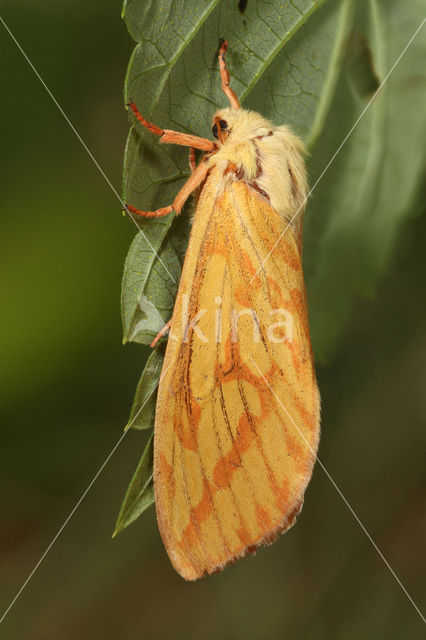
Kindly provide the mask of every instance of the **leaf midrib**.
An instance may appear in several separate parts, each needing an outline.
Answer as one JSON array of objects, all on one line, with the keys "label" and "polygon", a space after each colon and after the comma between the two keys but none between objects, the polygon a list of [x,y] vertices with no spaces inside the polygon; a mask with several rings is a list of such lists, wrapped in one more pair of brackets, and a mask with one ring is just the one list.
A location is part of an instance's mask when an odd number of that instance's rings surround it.
[{"label": "leaf midrib", "polygon": [[274,59],[289,40],[291,40],[299,30],[319,7],[327,1],[325,0],[316,0],[308,11],[306,11],[287,33],[285,36],[265,59],[259,70],[256,74],[252,81],[242,93],[239,98],[241,102],[247,97],[254,87],[259,81]]}]

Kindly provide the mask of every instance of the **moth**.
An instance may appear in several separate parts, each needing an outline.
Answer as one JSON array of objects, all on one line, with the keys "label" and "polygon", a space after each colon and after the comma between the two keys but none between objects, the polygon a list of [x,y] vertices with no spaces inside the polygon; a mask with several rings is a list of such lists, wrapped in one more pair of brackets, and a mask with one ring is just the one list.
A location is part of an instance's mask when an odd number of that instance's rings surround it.
[{"label": "moth", "polygon": [[[302,142],[287,126],[275,126],[260,115],[242,108],[232,87],[225,59],[227,43],[223,42],[218,53],[222,88],[231,105],[213,115],[212,133],[216,141],[163,129],[146,120],[132,101],[129,105],[138,121],[164,142],[189,146],[191,174],[171,205],[154,211],[142,211],[127,204],[127,210],[143,217],[157,217],[179,212],[192,192],[199,193],[172,318],[154,341],[170,330],[158,392],[154,431],[154,492],[159,530],[172,564],[182,577],[190,581],[221,570],[260,545],[269,544],[293,525],[303,503],[305,489],[311,477],[319,439],[319,397],[312,354],[302,262],[302,211],[306,202],[307,184]],[[198,165],[195,161],[195,148],[205,152]]]}]

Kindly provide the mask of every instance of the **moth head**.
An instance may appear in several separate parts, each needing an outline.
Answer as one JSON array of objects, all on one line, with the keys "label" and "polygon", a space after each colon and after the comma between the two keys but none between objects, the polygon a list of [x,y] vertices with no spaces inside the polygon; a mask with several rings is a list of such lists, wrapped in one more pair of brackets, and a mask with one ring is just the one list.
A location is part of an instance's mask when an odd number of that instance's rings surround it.
[{"label": "moth head", "polygon": [[268,135],[272,129],[272,125],[260,115],[254,112],[243,109],[226,108],[217,112],[213,118],[212,127],[212,134],[222,145],[229,141],[233,141],[246,142],[260,136]]}]

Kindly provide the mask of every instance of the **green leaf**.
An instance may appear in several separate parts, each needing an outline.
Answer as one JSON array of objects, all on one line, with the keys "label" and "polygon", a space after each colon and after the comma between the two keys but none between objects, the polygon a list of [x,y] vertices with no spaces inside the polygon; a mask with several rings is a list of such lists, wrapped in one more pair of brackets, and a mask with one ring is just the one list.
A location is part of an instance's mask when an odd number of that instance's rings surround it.
[{"label": "green leaf", "polygon": [[133,476],[128,488],[118,516],[113,536],[114,537],[121,531],[134,521],[138,517],[154,502],[153,477],[152,469],[153,465],[153,435],[151,435],[143,453],[142,457]]},{"label": "green leaf", "polygon": [[152,428],[154,423],[156,401],[157,395],[156,390],[159,382],[164,356],[164,346],[159,343],[149,356],[138,384],[128,422],[125,428],[126,431],[130,428],[142,430]]},{"label": "green leaf", "polygon": [[[312,337],[316,357],[324,359],[333,350],[350,313],[353,299],[358,295],[373,295],[377,282],[386,269],[403,221],[417,210],[418,195],[426,159],[425,146],[418,141],[425,139],[426,111],[418,106],[426,102],[426,78],[424,66],[421,62],[425,45],[426,28],[422,30],[402,57],[384,85],[315,189],[307,210],[308,216],[304,239],[304,261],[310,307]],[[377,89],[423,19],[424,7],[419,0],[411,0],[409,14],[406,6],[394,0],[385,3],[373,0],[358,4],[353,30],[347,45],[346,59],[322,136],[314,150],[309,165],[311,184],[315,183]]]}]

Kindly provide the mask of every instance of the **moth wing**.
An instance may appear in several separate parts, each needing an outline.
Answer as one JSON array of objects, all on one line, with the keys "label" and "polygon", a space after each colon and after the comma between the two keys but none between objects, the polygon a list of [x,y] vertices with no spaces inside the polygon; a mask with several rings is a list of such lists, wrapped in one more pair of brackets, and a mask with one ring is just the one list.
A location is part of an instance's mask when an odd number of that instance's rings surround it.
[{"label": "moth wing", "polygon": [[289,229],[263,267],[262,262],[273,247],[285,224],[281,216],[270,207],[268,202],[243,182],[230,182],[222,189],[214,171],[204,186],[196,212],[175,306],[158,395],[154,447],[154,485],[158,523],[163,540],[174,567],[187,580],[217,571],[261,544],[267,544],[292,525],[303,503],[304,492],[311,476],[319,435],[319,397],[315,377],[310,340],[304,282],[298,243]]}]

